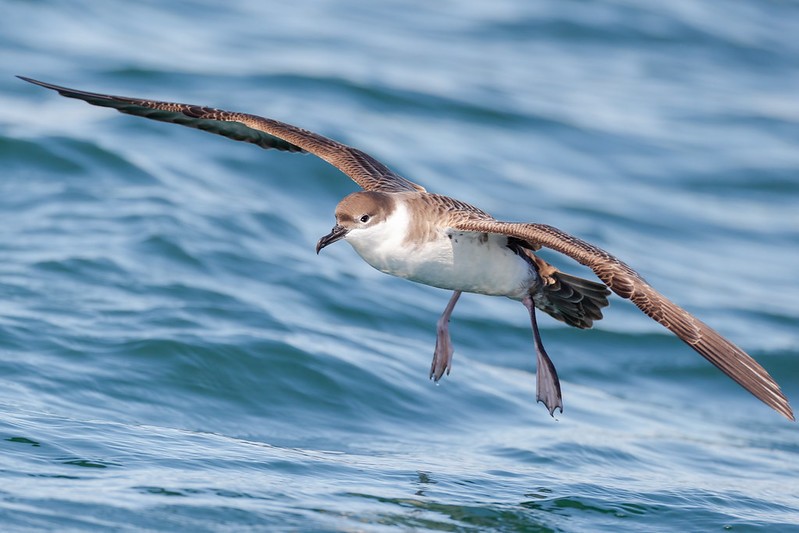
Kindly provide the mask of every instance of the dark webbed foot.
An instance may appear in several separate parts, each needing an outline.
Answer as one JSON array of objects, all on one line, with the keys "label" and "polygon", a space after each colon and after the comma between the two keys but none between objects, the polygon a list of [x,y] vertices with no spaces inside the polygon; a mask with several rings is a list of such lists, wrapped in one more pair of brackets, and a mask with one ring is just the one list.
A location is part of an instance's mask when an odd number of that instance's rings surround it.
[{"label": "dark webbed foot", "polygon": [[449,321],[455,305],[462,292],[455,290],[442,315],[437,322],[437,331],[436,344],[430,372],[430,378],[437,382],[445,373],[449,374],[451,367],[454,350],[449,333]]},{"label": "dark webbed foot", "polygon": [[554,413],[555,409],[559,409],[562,414],[563,408],[561,392],[559,380],[555,367],[545,350],[540,337],[535,314],[535,308],[532,299],[528,297],[522,302],[528,310],[530,315],[537,358],[536,385],[536,398],[538,402],[542,402],[549,411],[550,415],[554,417]]}]

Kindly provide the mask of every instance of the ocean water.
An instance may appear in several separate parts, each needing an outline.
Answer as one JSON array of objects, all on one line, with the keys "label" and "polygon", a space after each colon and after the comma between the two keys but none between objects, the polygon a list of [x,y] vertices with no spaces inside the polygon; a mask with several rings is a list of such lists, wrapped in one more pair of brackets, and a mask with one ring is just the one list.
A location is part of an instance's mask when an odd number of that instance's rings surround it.
[{"label": "ocean water", "polygon": [[[542,336],[562,378],[565,410],[553,419],[535,400],[534,353],[526,310],[510,300],[465,294],[451,322],[456,351],[452,373],[437,386],[427,379],[437,320],[450,295],[372,271],[345,243],[314,253],[314,244],[332,227],[334,205],[357,186],[317,158],[263,150],[198,131],[130,117],[59,96],[14,78],[15,73],[86,90],[202,104],[279,118],[359,147],[430,190],[456,196],[505,219],[549,223],[605,247],[639,270],[654,286],[743,347],[765,366],[799,407],[799,4],[781,1],[452,1],[124,2],[3,0],[0,35],[0,527],[4,531],[799,531],[799,427],[765,407],[628,302],[615,298],[594,330],[578,331],[541,316]],[[587,271],[551,253],[546,257],[571,273]]]}]

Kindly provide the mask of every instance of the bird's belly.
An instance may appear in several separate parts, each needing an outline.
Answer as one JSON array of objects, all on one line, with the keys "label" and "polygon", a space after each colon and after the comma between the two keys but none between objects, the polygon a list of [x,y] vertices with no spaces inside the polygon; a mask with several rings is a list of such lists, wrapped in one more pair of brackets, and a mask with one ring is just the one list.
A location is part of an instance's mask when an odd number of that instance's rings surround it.
[{"label": "bird's belly", "polygon": [[356,252],[373,267],[385,273],[440,288],[520,299],[525,298],[538,276],[530,263],[507,247],[507,238],[497,235],[481,233],[448,231],[440,234],[438,238],[419,245],[404,243],[400,246],[356,247]]}]

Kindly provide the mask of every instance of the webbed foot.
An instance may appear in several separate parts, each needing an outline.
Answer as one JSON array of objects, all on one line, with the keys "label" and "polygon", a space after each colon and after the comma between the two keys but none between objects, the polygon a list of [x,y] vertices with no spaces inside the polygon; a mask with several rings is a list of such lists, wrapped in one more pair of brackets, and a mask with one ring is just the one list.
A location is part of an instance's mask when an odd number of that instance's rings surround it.
[{"label": "webbed foot", "polygon": [[454,352],[449,331],[449,321],[455,305],[462,292],[455,290],[443,313],[437,323],[437,331],[436,344],[429,377],[437,382],[445,373],[448,375],[450,371]]}]

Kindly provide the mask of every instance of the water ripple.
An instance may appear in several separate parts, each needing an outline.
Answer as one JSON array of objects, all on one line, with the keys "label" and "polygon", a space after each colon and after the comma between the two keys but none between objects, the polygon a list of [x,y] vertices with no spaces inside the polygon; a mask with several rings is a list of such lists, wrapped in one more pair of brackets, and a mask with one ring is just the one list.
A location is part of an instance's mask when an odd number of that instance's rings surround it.
[{"label": "water ripple", "polygon": [[[318,158],[269,152],[197,131],[125,116],[53,95],[9,77],[1,81],[0,179],[0,473],[0,518],[5,530],[264,530],[618,531],[733,530],[796,531],[799,504],[796,431],[629,303],[616,299],[592,331],[575,331],[543,316],[541,333],[561,376],[566,411],[553,420],[535,401],[534,354],[526,312],[517,302],[466,295],[450,323],[456,350],[452,373],[436,385],[427,379],[438,318],[449,295],[376,273],[343,243],[315,256],[314,243],[332,226],[335,203],[357,187]],[[211,105],[284,119],[362,148],[431,190],[456,195],[503,218],[551,223],[598,243],[634,266],[654,285],[753,354],[778,379],[790,399],[799,396],[796,266],[799,234],[796,82],[796,5],[776,2],[567,3],[502,0],[493,3],[295,2],[281,6],[250,1],[116,4],[78,2],[9,2],[0,25],[0,40],[12,72],[86,89]],[[557,267],[591,275],[564,258],[547,255]]]}]

